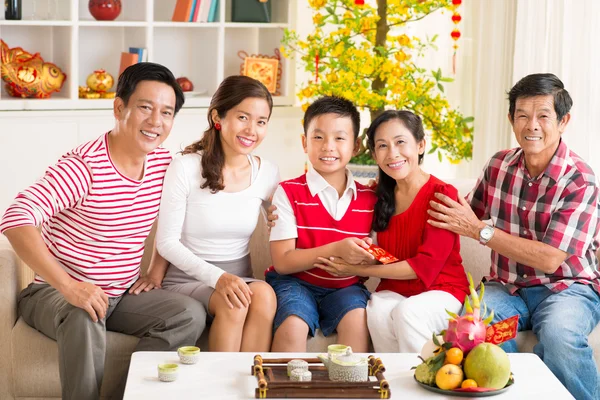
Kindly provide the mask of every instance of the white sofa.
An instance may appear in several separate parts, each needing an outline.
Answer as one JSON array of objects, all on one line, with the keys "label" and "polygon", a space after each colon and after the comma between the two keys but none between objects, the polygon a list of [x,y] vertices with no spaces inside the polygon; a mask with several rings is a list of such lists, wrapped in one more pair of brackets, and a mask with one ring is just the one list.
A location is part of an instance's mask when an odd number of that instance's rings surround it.
[{"label": "white sofa", "polygon": [[[31,281],[33,276],[30,269],[19,260],[5,237],[0,234],[0,400],[17,399],[59,399],[61,394],[58,367],[58,355],[56,343],[27,325],[17,314],[17,293]],[[107,355],[102,394],[111,393],[119,381],[120,377],[127,373],[128,361],[138,339],[127,335],[109,332],[107,336]],[[461,253],[465,269],[471,273],[476,281],[488,272],[490,263],[489,249],[470,239],[461,238]],[[263,277],[263,270],[271,264],[265,224],[260,222],[251,241],[251,256],[256,277]],[[308,352],[323,352],[327,345],[336,342],[335,335],[326,338],[319,334],[308,341]],[[531,352],[537,340],[531,331],[518,333],[517,341],[520,351]],[[600,325],[589,336],[590,344],[593,348],[596,362],[600,366]],[[472,187],[473,181],[461,181],[456,184],[461,194]],[[206,331],[198,344],[203,348],[208,348]],[[142,265],[147,266],[151,244],[146,251]],[[367,284],[371,290],[376,286],[376,281],[370,280]],[[152,243],[152,236],[146,243]]]}]

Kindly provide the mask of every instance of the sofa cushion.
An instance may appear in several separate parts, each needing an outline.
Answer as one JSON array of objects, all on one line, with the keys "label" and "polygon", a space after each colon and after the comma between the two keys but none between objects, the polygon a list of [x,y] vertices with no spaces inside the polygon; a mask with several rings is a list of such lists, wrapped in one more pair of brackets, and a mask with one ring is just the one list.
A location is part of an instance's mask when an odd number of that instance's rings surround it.
[{"label": "sofa cushion", "polygon": [[[58,364],[58,350],[56,342],[27,325],[20,317],[12,331],[11,340],[12,351],[14,356],[12,361],[14,392],[14,397],[45,398],[61,398],[61,393]],[[122,377],[126,376],[131,355],[139,339],[133,336],[112,332],[107,332],[107,354],[104,379],[102,387],[102,396],[113,391],[118,385]]]}]

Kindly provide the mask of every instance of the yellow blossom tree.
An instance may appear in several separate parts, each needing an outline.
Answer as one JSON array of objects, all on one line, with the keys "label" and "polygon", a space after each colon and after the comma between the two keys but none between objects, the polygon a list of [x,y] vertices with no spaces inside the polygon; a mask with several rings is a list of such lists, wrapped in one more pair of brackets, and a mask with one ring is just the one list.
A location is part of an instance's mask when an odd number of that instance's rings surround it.
[{"label": "yellow blossom tree", "polygon": [[[313,10],[314,32],[301,40],[293,30],[285,30],[282,51],[287,58],[298,52],[305,69],[313,74],[314,78],[301,86],[297,95],[305,108],[315,99],[323,95],[335,95],[344,97],[352,101],[360,108],[370,110],[371,121],[386,109],[407,109],[420,116],[430,136],[431,146],[430,153],[437,152],[439,160],[445,155],[452,163],[472,157],[472,117],[466,117],[451,107],[444,95],[444,84],[453,80],[443,76],[441,70],[429,71],[419,67],[416,62],[427,50],[436,49],[435,38],[425,40],[402,33],[404,25],[424,18],[432,13],[452,6],[452,0],[369,0],[365,2],[354,0],[307,0]],[[351,161],[361,164],[374,163],[366,148],[363,132],[362,152]]]}]

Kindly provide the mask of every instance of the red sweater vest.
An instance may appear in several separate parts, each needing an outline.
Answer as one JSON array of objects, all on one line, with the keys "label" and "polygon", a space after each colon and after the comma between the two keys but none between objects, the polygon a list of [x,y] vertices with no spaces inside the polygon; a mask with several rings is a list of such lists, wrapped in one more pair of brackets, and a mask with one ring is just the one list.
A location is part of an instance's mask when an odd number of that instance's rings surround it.
[{"label": "red sweater vest", "polygon": [[[357,193],[356,198],[352,200],[346,212],[340,221],[336,221],[329,213],[323,205],[318,195],[312,196],[306,181],[306,174],[297,178],[282,182],[281,185],[287,195],[293,209],[297,224],[298,236],[296,243],[296,249],[305,249],[318,247],[350,237],[364,238],[370,235],[374,207],[376,200],[375,191],[356,182]],[[361,278],[355,276],[349,277],[336,277],[318,268],[314,268],[292,275],[314,285],[329,288],[343,288],[359,282]]]}]

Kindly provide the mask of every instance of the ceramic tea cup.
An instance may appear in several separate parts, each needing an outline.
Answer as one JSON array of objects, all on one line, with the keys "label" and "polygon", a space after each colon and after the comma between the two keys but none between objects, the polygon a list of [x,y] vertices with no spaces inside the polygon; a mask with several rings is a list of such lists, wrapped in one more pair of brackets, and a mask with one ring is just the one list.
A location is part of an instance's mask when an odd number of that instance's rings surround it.
[{"label": "ceramic tea cup", "polygon": [[167,382],[171,382],[176,380],[178,376],[178,372],[179,366],[173,363],[167,363],[163,364],[158,364],[158,377],[160,381]]},{"label": "ceramic tea cup", "polygon": [[199,360],[200,356],[200,348],[195,346],[186,346],[178,348],[178,354],[180,361],[184,364],[195,364]]},{"label": "ceramic tea cup", "polygon": [[331,361],[339,356],[348,354],[352,353],[352,348],[349,346],[341,344],[332,344],[327,347],[328,351],[328,357]]}]

